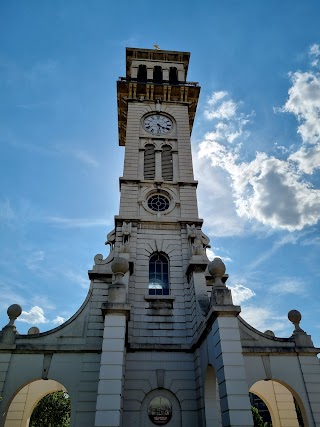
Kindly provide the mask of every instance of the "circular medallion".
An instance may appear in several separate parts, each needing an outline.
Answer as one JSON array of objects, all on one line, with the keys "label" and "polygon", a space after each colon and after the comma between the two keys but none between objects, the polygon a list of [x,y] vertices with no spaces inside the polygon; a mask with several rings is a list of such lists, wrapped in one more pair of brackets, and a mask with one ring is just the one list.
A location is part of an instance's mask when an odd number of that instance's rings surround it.
[{"label": "circular medallion", "polygon": [[166,398],[162,396],[158,396],[151,401],[148,408],[148,415],[153,424],[158,425],[164,425],[168,423],[171,419],[172,417],[172,406],[169,400]]},{"label": "circular medallion", "polygon": [[155,194],[151,196],[150,196],[147,202],[149,208],[154,211],[157,212],[161,212],[165,211],[169,208],[170,202],[168,198],[161,194]]},{"label": "circular medallion", "polygon": [[167,117],[167,116],[160,114],[154,114],[146,117],[143,122],[143,126],[146,131],[154,135],[163,135],[169,133],[172,129],[173,124],[172,120]]}]

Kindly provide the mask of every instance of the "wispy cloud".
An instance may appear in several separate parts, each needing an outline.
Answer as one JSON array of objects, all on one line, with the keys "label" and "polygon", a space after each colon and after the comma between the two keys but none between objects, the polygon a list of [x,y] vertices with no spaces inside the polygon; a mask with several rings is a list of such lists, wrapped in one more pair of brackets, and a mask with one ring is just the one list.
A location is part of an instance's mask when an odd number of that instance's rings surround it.
[{"label": "wispy cloud", "polygon": [[[301,282],[302,280],[298,278],[294,279],[293,278],[289,279],[283,278],[284,279],[279,278],[279,280],[277,284],[271,286],[269,289],[270,292],[277,295],[286,295],[291,294],[299,296],[300,295],[301,297]],[[306,287],[304,287],[304,291],[303,293],[305,297],[306,295]]]},{"label": "wispy cloud", "polygon": [[292,335],[293,328],[286,316],[282,316],[272,309],[267,307],[259,307],[250,305],[242,307],[241,316],[244,320],[255,328],[262,332],[267,330],[271,330],[277,335],[286,336],[288,337]]},{"label": "wispy cloud", "polygon": [[75,283],[84,289],[88,290],[89,288],[90,282],[87,276],[86,274],[86,276],[80,273],[70,270],[66,272],[65,275],[68,279],[74,283]]},{"label": "wispy cloud", "polygon": [[28,269],[31,270],[35,270],[39,268],[39,264],[44,260],[45,256],[45,255],[44,251],[40,250],[36,250],[38,251],[33,251],[32,253],[28,254],[25,260],[25,263]]},{"label": "wispy cloud", "polygon": [[95,218],[70,218],[54,216],[51,216],[46,218],[47,222],[48,222],[54,225],[64,228],[83,228],[99,226],[104,226],[109,225],[110,221],[105,220],[107,219]]},{"label": "wispy cloud", "polygon": [[[243,219],[255,220],[267,226],[277,229],[292,231],[301,230],[306,226],[316,224],[320,215],[320,190],[313,187],[312,182],[305,179],[305,174],[312,174],[315,169],[320,166],[320,76],[316,71],[303,73],[301,71],[291,74],[292,85],[289,91],[289,97],[283,108],[278,111],[294,114],[299,123],[298,132],[301,136],[303,145],[294,152],[286,154],[288,158],[280,159],[262,152],[258,152],[252,161],[242,161],[241,149],[248,133],[245,129],[252,119],[252,115],[240,112],[243,103],[233,101],[225,91],[216,92],[209,98],[204,115],[209,120],[214,122],[214,127],[212,131],[205,134],[203,141],[199,145],[198,155],[200,159],[209,159],[211,164],[211,170],[220,169],[224,177],[231,181],[233,202],[236,214]],[[229,206],[229,210],[223,213],[234,215]],[[216,202],[215,208],[219,207]]]},{"label": "wispy cloud", "polygon": [[10,200],[6,199],[2,200],[0,200],[0,222],[8,222],[14,219],[15,219],[16,216],[11,204]]},{"label": "wispy cloud", "polygon": [[77,149],[70,151],[71,155],[72,155],[77,159],[89,166],[96,167],[100,166],[99,165],[98,161],[89,153],[85,150]]},{"label": "wispy cloud", "polygon": [[296,245],[303,235],[303,232],[299,233],[300,232],[293,234],[289,234],[289,233],[284,236],[273,241],[272,245],[269,248],[269,249],[263,252],[248,265],[248,270],[254,270],[262,263],[263,263],[272,256],[282,247],[289,244]]}]

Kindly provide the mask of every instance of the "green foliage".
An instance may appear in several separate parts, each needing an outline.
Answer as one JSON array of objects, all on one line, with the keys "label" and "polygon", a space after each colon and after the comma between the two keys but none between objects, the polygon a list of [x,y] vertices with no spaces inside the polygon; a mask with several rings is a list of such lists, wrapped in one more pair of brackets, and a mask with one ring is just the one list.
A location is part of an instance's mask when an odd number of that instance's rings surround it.
[{"label": "green foliage", "polygon": [[58,391],[47,395],[40,400],[36,406],[33,412],[31,417],[29,427],[69,427],[70,423],[70,418],[71,408],[70,399],[67,393],[63,391]]},{"label": "green foliage", "polygon": [[268,427],[269,425],[269,423],[263,421],[262,417],[261,417],[257,408],[253,406],[251,408],[254,423],[254,427]]}]

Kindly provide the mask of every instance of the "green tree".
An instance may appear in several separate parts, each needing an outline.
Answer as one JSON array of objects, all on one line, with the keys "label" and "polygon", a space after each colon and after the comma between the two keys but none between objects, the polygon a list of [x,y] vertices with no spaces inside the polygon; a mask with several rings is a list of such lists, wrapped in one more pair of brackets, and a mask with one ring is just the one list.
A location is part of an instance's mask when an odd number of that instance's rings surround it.
[{"label": "green tree", "polygon": [[263,421],[263,419],[260,415],[258,410],[256,407],[252,406],[251,409],[254,423],[254,427],[268,427],[269,425],[269,423]]},{"label": "green tree", "polygon": [[45,396],[39,401],[34,410],[31,417],[30,422],[30,427],[69,427],[70,423],[70,418],[71,408],[70,399],[67,393],[63,391],[58,391],[49,394]]}]

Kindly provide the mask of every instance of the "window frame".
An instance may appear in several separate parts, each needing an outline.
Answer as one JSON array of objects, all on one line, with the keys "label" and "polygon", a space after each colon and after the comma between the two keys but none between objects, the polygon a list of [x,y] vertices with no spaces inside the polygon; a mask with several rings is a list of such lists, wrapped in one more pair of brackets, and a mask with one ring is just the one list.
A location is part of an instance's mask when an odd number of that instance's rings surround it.
[{"label": "window frame", "polygon": [[168,256],[162,252],[155,252],[150,256],[149,261],[149,271],[148,290],[148,294],[154,296],[166,296],[170,295],[170,265]]}]

